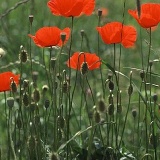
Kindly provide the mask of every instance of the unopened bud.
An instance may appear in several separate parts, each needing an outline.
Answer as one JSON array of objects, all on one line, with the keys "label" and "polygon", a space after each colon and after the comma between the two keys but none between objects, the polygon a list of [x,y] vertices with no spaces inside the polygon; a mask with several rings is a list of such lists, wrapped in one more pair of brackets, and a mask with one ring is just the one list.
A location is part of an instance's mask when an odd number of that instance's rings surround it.
[{"label": "unopened bud", "polygon": [[87,62],[83,62],[81,66],[81,69],[80,70],[82,75],[85,75],[88,71],[88,66]]}]

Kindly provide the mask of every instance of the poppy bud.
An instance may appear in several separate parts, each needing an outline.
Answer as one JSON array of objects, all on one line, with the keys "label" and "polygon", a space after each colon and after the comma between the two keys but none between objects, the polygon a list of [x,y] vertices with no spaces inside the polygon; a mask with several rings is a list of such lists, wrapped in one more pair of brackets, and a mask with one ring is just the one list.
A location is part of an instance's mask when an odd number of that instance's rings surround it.
[{"label": "poppy bud", "polygon": [[128,94],[130,97],[133,92],[133,86],[131,84],[128,89]]},{"label": "poppy bud", "polygon": [[108,84],[108,88],[111,90],[114,90],[114,83],[110,80]]},{"label": "poppy bud", "polygon": [[108,113],[111,117],[114,113],[114,105],[112,104],[110,104],[108,108]]},{"label": "poppy bud", "polygon": [[132,113],[133,118],[136,118],[137,114],[137,110],[135,108],[134,110],[133,108]]},{"label": "poppy bud", "polygon": [[19,60],[24,63],[26,62],[28,58],[28,54],[26,50],[23,49],[23,51],[22,49],[19,55]]},{"label": "poppy bud", "polygon": [[12,80],[10,87],[11,85],[11,91],[14,93],[18,92],[17,91],[17,86],[14,80],[12,79],[14,78],[11,78]]},{"label": "poppy bud", "polygon": [[47,110],[49,108],[50,104],[50,100],[46,99],[44,103],[44,106]]},{"label": "poppy bud", "polygon": [[60,116],[58,116],[57,119],[57,123],[60,129],[63,129],[65,126],[65,121],[64,117]]},{"label": "poppy bud", "polygon": [[29,104],[29,97],[28,93],[25,92],[23,95],[23,99],[22,100],[25,107],[26,105],[26,108]]},{"label": "poppy bud", "polygon": [[14,98],[12,97],[8,97],[7,100],[7,104],[10,109],[14,106]]},{"label": "poppy bud", "polygon": [[97,111],[95,111],[94,114],[94,119],[96,123],[99,123],[101,120],[100,113]]},{"label": "poppy bud", "polygon": [[100,99],[98,102],[98,109],[100,112],[104,112],[106,108],[106,107],[105,103],[103,99]]},{"label": "poppy bud", "polygon": [[33,15],[29,15],[29,21],[31,25],[32,25],[34,17]]},{"label": "poppy bud", "polygon": [[81,69],[80,70],[82,75],[86,74],[88,70],[88,66],[87,62],[83,62],[81,66]]},{"label": "poppy bud", "polygon": [[36,89],[38,88],[34,89],[33,94],[33,99],[36,104],[40,99],[40,93],[38,89]]}]

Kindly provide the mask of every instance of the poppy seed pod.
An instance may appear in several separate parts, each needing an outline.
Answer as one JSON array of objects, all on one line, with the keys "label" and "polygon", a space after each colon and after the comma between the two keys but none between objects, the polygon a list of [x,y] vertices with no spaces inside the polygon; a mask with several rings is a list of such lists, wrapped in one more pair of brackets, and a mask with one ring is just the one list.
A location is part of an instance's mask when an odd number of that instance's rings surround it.
[{"label": "poppy seed pod", "polygon": [[81,69],[81,74],[84,75],[86,74],[88,70],[88,66],[87,62],[83,62],[81,66],[81,67],[80,71]]},{"label": "poppy seed pod", "polygon": [[64,117],[60,116],[57,117],[57,122],[58,126],[60,129],[64,129],[65,125],[65,121]]},{"label": "poppy seed pod", "polygon": [[157,93],[156,95],[155,93],[152,97],[153,101],[156,103],[158,99]]},{"label": "poppy seed pod", "polygon": [[108,95],[108,102],[109,104],[113,104],[113,94],[110,93],[109,97]]},{"label": "poppy seed pod", "polygon": [[128,88],[128,95],[130,96],[133,92],[133,86],[131,84]]},{"label": "poppy seed pod", "polygon": [[29,80],[26,80],[26,78],[23,82],[23,88],[25,89],[29,87]]},{"label": "poppy seed pod", "polygon": [[110,104],[108,108],[108,115],[112,116],[114,113],[114,105],[112,104]]},{"label": "poppy seed pod", "polygon": [[29,97],[28,93],[25,92],[23,95],[23,99],[22,100],[25,107],[26,105],[26,108],[29,104]]},{"label": "poppy seed pod", "polygon": [[44,85],[43,84],[42,89],[43,94],[45,94],[49,89],[48,85]]},{"label": "poppy seed pod", "polygon": [[94,114],[94,119],[96,123],[99,123],[101,120],[100,113],[97,111],[95,111]]},{"label": "poppy seed pod", "polygon": [[133,118],[136,118],[137,114],[137,110],[135,108],[134,110],[133,108],[132,113]]},{"label": "poppy seed pod", "polygon": [[7,104],[10,109],[14,106],[14,98],[12,97],[8,97],[7,100]]},{"label": "poppy seed pod", "polygon": [[101,98],[98,102],[98,109],[100,112],[104,112],[106,110],[106,106],[104,100],[102,99]]},{"label": "poppy seed pod", "polygon": [[19,60],[24,63],[26,62],[28,58],[28,54],[26,50],[23,49],[23,51],[22,49],[19,55]]},{"label": "poppy seed pod", "polygon": [[11,85],[11,91],[14,93],[18,92],[17,91],[17,86],[14,80],[12,80]]},{"label": "poppy seed pod", "polygon": [[16,125],[18,129],[21,129],[22,125],[22,121],[19,115],[18,116],[16,119]]},{"label": "poppy seed pod", "polygon": [[49,108],[50,104],[50,100],[46,99],[44,103],[44,106],[47,110]]},{"label": "poppy seed pod", "polygon": [[98,16],[101,17],[102,15],[102,10],[100,9],[98,9]]},{"label": "poppy seed pod", "polygon": [[143,82],[145,76],[145,72],[143,70],[141,71],[140,72],[140,76]]},{"label": "poppy seed pod", "polygon": [[53,153],[50,154],[50,159],[48,160],[59,160],[59,159],[57,154],[53,152]]},{"label": "poppy seed pod", "polygon": [[38,89],[36,87],[33,92],[33,99],[35,103],[39,102],[40,98],[40,93]]},{"label": "poppy seed pod", "polygon": [[84,30],[81,30],[80,32],[82,37],[83,37],[85,33]]},{"label": "poppy seed pod", "polygon": [[67,33],[63,32],[60,34],[62,42],[64,43],[66,39],[66,34]]},{"label": "poppy seed pod", "polygon": [[34,17],[33,15],[29,15],[29,21],[31,25],[32,25]]},{"label": "poppy seed pod", "polygon": [[113,81],[110,80],[108,84],[108,88],[111,90],[114,90],[114,85]]}]

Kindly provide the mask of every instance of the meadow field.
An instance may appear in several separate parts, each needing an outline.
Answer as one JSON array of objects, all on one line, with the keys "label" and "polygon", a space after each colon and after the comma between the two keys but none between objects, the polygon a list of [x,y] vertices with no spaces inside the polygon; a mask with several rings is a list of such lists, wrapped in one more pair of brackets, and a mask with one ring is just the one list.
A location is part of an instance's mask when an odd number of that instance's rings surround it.
[{"label": "meadow field", "polygon": [[69,0],[0,0],[0,7],[0,106],[0,160],[160,160],[160,72],[160,0]]}]

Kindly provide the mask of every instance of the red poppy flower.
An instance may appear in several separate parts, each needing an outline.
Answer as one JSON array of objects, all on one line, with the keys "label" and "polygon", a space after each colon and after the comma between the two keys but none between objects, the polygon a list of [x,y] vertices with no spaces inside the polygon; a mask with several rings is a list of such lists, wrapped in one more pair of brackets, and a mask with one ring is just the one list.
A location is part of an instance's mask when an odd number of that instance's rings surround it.
[{"label": "red poppy flower", "polygon": [[83,75],[83,71],[86,72],[89,70],[99,69],[97,68],[99,68],[101,64],[100,59],[97,55],[93,53],[93,54],[85,52],[75,52],[71,58],[70,56],[70,65],[69,63],[69,59],[67,62],[67,66],[73,69],[77,70],[81,70],[81,71]]},{"label": "red poppy flower", "polygon": [[28,36],[32,38],[35,44],[40,47],[47,47],[58,46],[62,46],[61,33],[65,33],[66,34],[66,38],[64,44],[66,43],[69,38],[70,33],[70,29],[68,28],[64,28],[66,29],[61,30],[57,27],[44,27],[40,29],[36,32],[35,36],[34,36],[30,34]]},{"label": "red poppy flower", "polygon": [[133,46],[134,46],[134,44],[136,40],[137,36],[136,29],[132,26],[128,26],[121,24],[123,23],[117,22],[112,22],[107,24],[102,27],[97,27],[97,31],[98,31],[101,37],[104,42],[104,43],[108,44],[112,44],[121,43],[125,48],[129,48]]},{"label": "red poppy flower", "polygon": [[0,92],[9,91],[11,90],[10,85],[13,80],[18,86],[19,82],[19,77],[21,76],[17,75],[16,75],[11,72],[3,72],[5,73],[0,73]]},{"label": "red poppy flower", "polygon": [[138,11],[136,10],[128,10],[128,12],[131,16],[135,18],[140,25],[141,27],[146,28],[154,27],[154,26],[158,25],[158,24],[160,21],[160,4],[152,3],[145,3],[147,4],[142,4],[141,7],[141,13],[139,18],[138,13]]},{"label": "red poppy flower", "polygon": [[87,15],[91,15],[94,9],[95,4],[95,0],[50,0],[48,3],[48,7],[49,7],[51,12],[55,15],[67,17],[75,16],[79,16],[83,13]]}]

